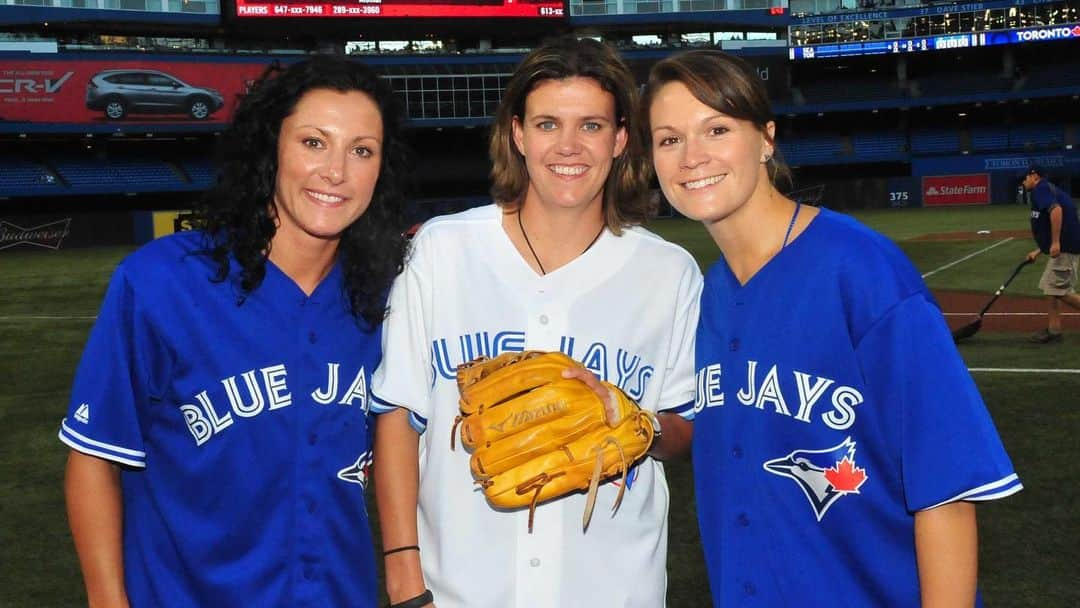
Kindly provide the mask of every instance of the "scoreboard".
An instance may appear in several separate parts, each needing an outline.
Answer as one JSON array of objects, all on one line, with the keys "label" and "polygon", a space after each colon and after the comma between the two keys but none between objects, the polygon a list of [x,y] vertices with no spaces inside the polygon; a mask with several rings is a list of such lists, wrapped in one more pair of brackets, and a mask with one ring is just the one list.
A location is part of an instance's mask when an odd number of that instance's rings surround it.
[{"label": "scoreboard", "polygon": [[235,17],[242,20],[248,18],[358,18],[481,18],[492,17],[552,19],[562,19],[566,14],[563,0],[446,0],[436,1],[414,0],[333,0],[326,2],[315,2],[308,0],[235,0]]},{"label": "scoreboard", "polygon": [[789,47],[789,59],[794,60],[845,57],[850,56],[873,55],[968,48],[1053,40],[1080,39],[1080,24],[1060,25],[975,33],[955,34],[888,40],[882,40]]}]

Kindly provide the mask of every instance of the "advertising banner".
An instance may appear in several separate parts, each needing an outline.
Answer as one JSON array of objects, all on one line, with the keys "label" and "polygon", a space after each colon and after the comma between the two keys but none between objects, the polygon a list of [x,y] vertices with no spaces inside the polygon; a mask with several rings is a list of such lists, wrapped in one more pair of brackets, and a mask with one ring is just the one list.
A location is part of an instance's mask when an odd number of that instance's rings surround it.
[{"label": "advertising banner", "polygon": [[989,175],[985,173],[979,174],[935,176],[926,176],[922,178],[922,197],[924,206],[951,205],[981,205],[990,203],[990,184]]},{"label": "advertising banner", "polygon": [[266,62],[214,62],[113,59],[80,60],[72,59],[0,59],[0,130],[15,123],[54,123],[116,126],[121,129],[125,124],[158,125],[211,124],[228,122],[238,96],[266,67]]},{"label": "advertising banner", "polygon": [[10,252],[53,250],[81,247],[90,247],[133,244],[135,240],[132,212],[98,211],[75,213],[10,214],[0,215],[0,256]]}]

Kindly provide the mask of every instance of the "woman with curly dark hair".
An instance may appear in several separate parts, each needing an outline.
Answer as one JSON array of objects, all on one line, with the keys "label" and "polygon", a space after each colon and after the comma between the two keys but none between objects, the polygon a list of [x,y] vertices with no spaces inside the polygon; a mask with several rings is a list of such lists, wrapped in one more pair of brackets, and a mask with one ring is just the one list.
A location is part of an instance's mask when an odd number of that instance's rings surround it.
[{"label": "woman with curly dark hair", "polygon": [[367,427],[369,378],[381,358],[380,335],[386,293],[404,258],[401,180],[404,168],[396,102],[388,86],[364,65],[322,55],[266,74],[241,101],[223,141],[222,176],[200,205],[200,230],[160,238],[126,258],[116,270],[77,372],[68,414],[59,437],[71,447],[65,483],[70,522],[91,606],[375,606],[375,566],[363,495],[370,458]]}]

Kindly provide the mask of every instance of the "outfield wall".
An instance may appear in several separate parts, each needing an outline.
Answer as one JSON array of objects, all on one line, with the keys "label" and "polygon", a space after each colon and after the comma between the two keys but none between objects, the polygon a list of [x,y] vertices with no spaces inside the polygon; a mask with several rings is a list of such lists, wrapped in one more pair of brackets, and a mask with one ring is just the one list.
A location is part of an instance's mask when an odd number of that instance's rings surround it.
[{"label": "outfield wall", "polygon": [[1080,153],[1071,150],[1054,153],[943,156],[913,159],[910,165],[910,175],[887,177],[855,177],[869,170],[862,165],[850,165],[850,177],[825,178],[797,177],[793,197],[810,203],[821,204],[835,209],[894,208],[1000,204],[1016,204],[1023,175],[1031,164],[1039,164],[1047,171],[1047,178],[1075,196],[1080,196]]}]

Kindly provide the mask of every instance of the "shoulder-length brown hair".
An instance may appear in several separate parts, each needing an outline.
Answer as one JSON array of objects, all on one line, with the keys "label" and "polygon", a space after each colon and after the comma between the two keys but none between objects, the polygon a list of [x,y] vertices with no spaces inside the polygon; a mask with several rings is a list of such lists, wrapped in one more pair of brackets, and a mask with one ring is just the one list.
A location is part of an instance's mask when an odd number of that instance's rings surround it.
[{"label": "shoulder-length brown hair", "polygon": [[636,124],[639,99],[638,90],[632,73],[613,48],[591,39],[581,39],[565,36],[550,41],[530,52],[519,65],[511,77],[498,108],[491,134],[489,149],[493,165],[491,193],[494,200],[506,209],[515,210],[521,204],[528,189],[529,177],[523,157],[513,143],[513,118],[523,119],[527,95],[542,81],[578,77],[591,78],[614,97],[616,124],[626,129],[626,146],[621,155],[615,158],[604,187],[603,206],[606,226],[618,235],[624,226],[641,224],[655,213],[655,203],[645,196],[651,167],[645,154],[640,130]]},{"label": "shoulder-length brown hair", "polygon": [[[764,136],[773,149],[773,153],[767,162],[768,175],[775,186],[781,181],[791,185],[791,171],[783,161],[774,138],[769,136],[766,125],[774,119],[766,89],[752,66],[743,59],[720,51],[706,50],[696,50],[677,53],[658,62],[652,67],[641,105],[641,122],[647,143],[651,140],[650,109],[656,92],[666,84],[674,82],[682,83],[698,101],[732,118],[751,122]],[[650,157],[652,146],[648,146]]]}]

